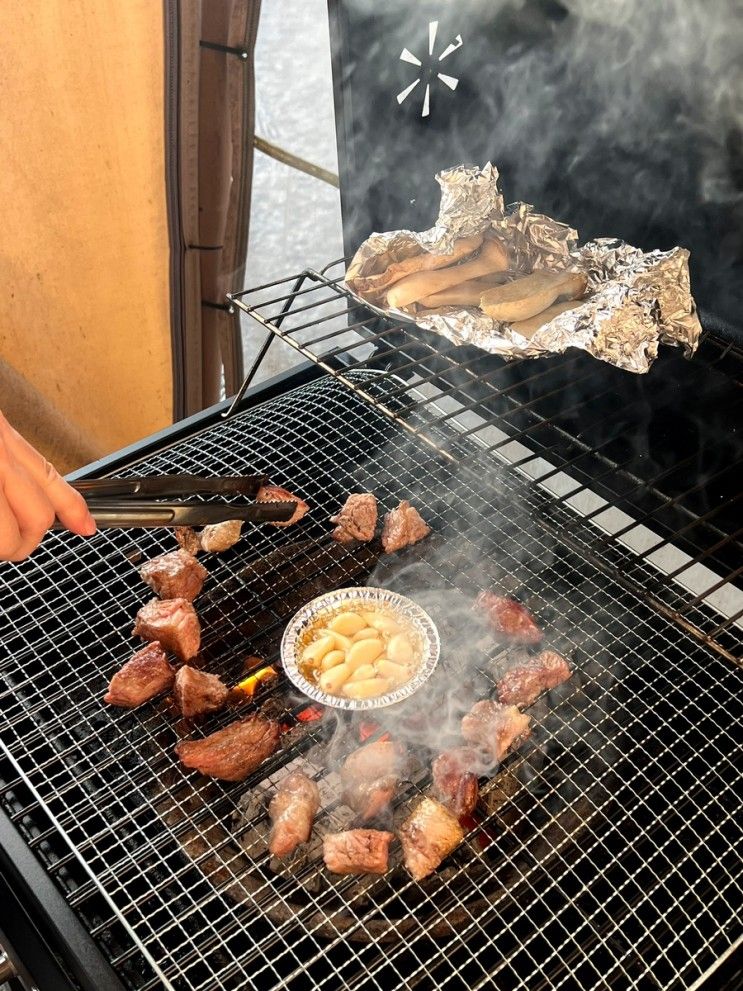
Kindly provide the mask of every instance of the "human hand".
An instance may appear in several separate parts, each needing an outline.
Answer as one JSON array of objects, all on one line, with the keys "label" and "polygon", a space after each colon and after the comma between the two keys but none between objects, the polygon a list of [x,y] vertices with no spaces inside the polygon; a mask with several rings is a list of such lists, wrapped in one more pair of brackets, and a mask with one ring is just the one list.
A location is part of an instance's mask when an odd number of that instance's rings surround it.
[{"label": "human hand", "polygon": [[28,556],[38,545],[57,517],[72,532],[86,537],[95,533],[96,525],[82,496],[67,483],[58,473],[8,422],[0,412],[0,560],[19,561]]}]

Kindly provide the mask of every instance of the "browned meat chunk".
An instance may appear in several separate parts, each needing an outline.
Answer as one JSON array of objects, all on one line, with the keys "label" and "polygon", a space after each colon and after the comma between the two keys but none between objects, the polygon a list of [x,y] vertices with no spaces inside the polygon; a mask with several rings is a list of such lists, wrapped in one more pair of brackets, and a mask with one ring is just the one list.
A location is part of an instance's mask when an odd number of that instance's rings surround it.
[{"label": "browned meat chunk", "polygon": [[340,774],[342,787],[342,800],[365,820],[371,819],[383,812],[389,804],[397,786],[402,757],[400,750],[393,741],[377,741],[355,750],[346,760]]},{"label": "browned meat chunk", "polygon": [[188,526],[178,526],[174,528],[176,539],[181,548],[194,556],[198,554],[202,549],[200,538],[194,529]]},{"label": "browned meat chunk", "polygon": [[404,856],[405,865],[412,877],[419,881],[434,872],[444,859],[452,853],[462,840],[464,833],[456,817],[440,803],[428,798],[423,798],[400,828],[399,834]]},{"label": "browned meat chunk", "polygon": [[175,671],[168,661],[160,643],[153,642],[134,654],[111,679],[104,701],[111,705],[129,708],[135,707],[168,690],[173,683]]},{"label": "browned meat chunk", "polygon": [[339,874],[385,874],[388,868],[389,846],[395,835],[389,832],[366,829],[355,829],[325,836],[323,846],[323,858],[328,871]]},{"label": "browned meat chunk", "polygon": [[176,752],[184,766],[197,770],[207,776],[229,781],[242,781],[276,750],[279,742],[280,730],[278,723],[255,716],[242,720],[238,720],[202,739],[182,742],[176,746]]},{"label": "browned meat chunk", "polygon": [[512,598],[501,596],[489,591],[482,591],[476,599],[476,606],[483,610],[490,625],[494,632],[513,641],[531,645],[539,643],[543,635],[531,614],[524,606]]},{"label": "browned meat chunk", "polygon": [[337,525],[331,535],[333,540],[344,544],[356,541],[367,542],[373,538],[375,533],[378,515],[376,498],[373,494],[365,493],[348,495],[344,505],[338,514],[331,518],[331,522]]},{"label": "browned meat chunk", "polygon": [[320,805],[320,794],[316,783],[298,770],[286,776],[280,783],[276,792],[269,805],[269,814],[272,824],[269,849],[273,855],[280,857],[292,854],[298,846],[309,839],[314,817]]},{"label": "browned meat chunk", "polygon": [[521,744],[530,734],[530,717],[520,712],[516,705],[504,705],[488,700],[483,700],[476,703],[462,719],[462,735],[466,741],[488,751],[496,763],[500,762],[512,746]]},{"label": "browned meat chunk", "polygon": [[554,688],[570,678],[572,673],[567,661],[555,651],[544,650],[534,657],[522,662],[507,671],[498,684],[498,697],[502,704],[514,704],[521,707],[530,706],[542,692]]},{"label": "browned meat chunk", "polygon": [[433,788],[435,797],[459,819],[472,813],[478,800],[479,788],[477,775],[471,769],[477,766],[477,754],[472,748],[460,747],[440,754],[432,763]]},{"label": "browned meat chunk", "polygon": [[423,540],[431,531],[418,512],[407,500],[402,500],[395,509],[387,513],[385,517],[382,535],[382,545],[386,553],[391,553]]},{"label": "browned meat chunk", "polygon": [[289,526],[298,522],[309,510],[308,504],[303,500],[282,487],[271,485],[261,486],[256,497],[256,502],[296,502],[297,507],[293,515],[288,521],[271,523],[270,525],[281,527]]},{"label": "browned meat chunk", "polygon": [[198,655],[200,644],[200,625],[195,611],[191,603],[185,599],[160,600],[156,598],[146,603],[137,614],[133,634],[146,640],[159,641],[164,649],[176,655],[184,663]]},{"label": "browned meat chunk", "polygon": [[199,536],[200,546],[205,552],[218,553],[226,551],[239,541],[243,523],[239,520],[231,520],[220,523],[208,525],[203,528]]},{"label": "browned meat chunk", "polygon": [[229,694],[229,690],[218,676],[200,671],[188,665],[184,665],[179,668],[175,678],[175,688],[174,693],[176,702],[184,718],[193,719],[216,712],[223,708],[226,703]]},{"label": "browned meat chunk", "polygon": [[162,600],[181,598],[191,601],[200,593],[208,573],[205,567],[191,554],[182,548],[159,556],[145,563],[140,570],[140,576]]}]

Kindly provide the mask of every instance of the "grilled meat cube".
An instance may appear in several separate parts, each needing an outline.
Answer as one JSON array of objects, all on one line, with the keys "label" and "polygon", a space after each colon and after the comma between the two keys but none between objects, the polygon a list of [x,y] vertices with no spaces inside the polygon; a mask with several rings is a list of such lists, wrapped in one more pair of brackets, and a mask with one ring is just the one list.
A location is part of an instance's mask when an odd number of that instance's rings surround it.
[{"label": "grilled meat cube", "polygon": [[195,556],[202,550],[201,542],[199,536],[193,528],[188,526],[176,526],[174,529],[175,536],[178,543],[182,549]]},{"label": "grilled meat cube", "polygon": [[342,874],[385,874],[388,868],[389,846],[395,835],[390,832],[367,829],[353,829],[342,832],[325,835],[323,843],[323,857],[327,869],[333,873]]},{"label": "grilled meat cube", "polygon": [[430,534],[431,530],[414,507],[406,500],[402,500],[396,508],[386,514],[382,534],[382,545],[386,553],[392,553],[422,540]]},{"label": "grilled meat cube", "polygon": [[570,678],[572,673],[567,661],[557,652],[550,650],[543,650],[534,657],[520,663],[508,670],[498,683],[498,697],[501,703],[512,704],[522,707],[531,705],[542,692],[554,688]]},{"label": "grilled meat cube", "polygon": [[176,702],[184,718],[192,719],[216,712],[222,709],[225,705],[230,692],[218,676],[200,671],[188,665],[182,665],[175,676],[174,694]]},{"label": "grilled meat cube", "polygon": [[479,788],[477,775],[470,770],[478,764],[477,754],[472,748],[460,747],[439,754],[432,763],[433,790],[435,797],[459,819],[472,813],[478,800]]},{"label": "grilled meat cube", "polygon": [[134,654],[111,679],[104,701],[111,705],[129,708],[135,707],[166,691],[172,686],[176,671],[170,664],[159,642],[155,641]]},{"label": "grilled meat cube", "polygon": [[205,526],[199,535],[190,527],[175,527],[176,538],[182,549],[194,555],[202,551],[213,553],[219,553],[227,550],[239,541],[243,524],[241,520],[231,520]]},{"label": "grilled meat cube", "polygon": [[462,841],[464,833],[456,817],[440,803],[430,798],[423,798],[401,826],[399,835],[403,851],[405,865],[413,879],[419,881],[434,872],[441,863]]},{"label": "grilled meat cube", "polygon": [[202,739],[180,742],[174,749],[183,764],[208,776],[229,781],[242,781],[276,750],[279,742],[280,730],[278,723],[255,716],[238,720]]},{"label": "grilled meat cube", "polygon": [[461,727],[462,735],[466,741],[488,751],[496,763],[500,762],[512,746],[518,745],[530,736],[530,717],[524,714],[514,705],[503,705],[490,700],[481,700],[463,717]]},{"label": "grilled meat cube", "polygon": [[482,609],[490,625],[494,632],[513,641],[530,645],[538,644],[542,639],[542,633],[528,609],[517,601],[509,597],[501,596],[489,591],[482,591],[476,599],[476,606]]},{"label": "grilled meat cube", "polygon": [[206,568],[188,551],[180,549],[156,557],[144,564],[140,569],[140,576],[151,587],[158,597],[164,600],[180,598],[192,601],[200,593],[208,573]]},{"label": "grilled meat cube", "polygon": [[227,550],[239,541],[243,523],[239,520],[231,520],[205,526],[199,535],[200,546],[205,552],[219,553]]},{"label": "grilled meat cube", "polygon": [[280,857],[292,854],[298,846],[309,839],[314,817],[320,805],[320,793],[316,783],[300,771],[294,771],[285,777],[280,783],[269,805],[269,814],[272,824],[269,849],[273,855]]},{"label": "grilled meat cube", "polygon": [[344,505],[336,516],[331,517],[330,521],[337,526],[331,535],[332,539],[342,544],[351,543],[355,541],[368,542],[374,537],[378,514],[376,497],[369,493],[357,493],[348,496]]},{"label": "grilled meat cube", "polygon": [[191,602],[183,598],[168,600],[160,600],[156,598],[146,603],[137,614],[133,635],[138,636],[145,640],[159,641],[164,649],[176,655],[184,663],[198,655],[200,644],[200,626],[198,618]]},{"label": "grilled meat cube", "polygon": [[309,505],[303,500],[282,487],[271,485],[261,486],[256,496],[256,502],[296,502],[297,506],[296,510],[292,516],[288,521],[280,522],[274,522],[269,525],[284,527],[292,525],[298,522],[309,510]]},{"label": "grilled meat cube", "polygon": [[362,820],[369,820],[386,810],[394,794],[397,785],[402,756],[399,748],[393,741],[376,741],[354,751],[346,760],[340,773],[342,789],[342,800],[359,814]]}]

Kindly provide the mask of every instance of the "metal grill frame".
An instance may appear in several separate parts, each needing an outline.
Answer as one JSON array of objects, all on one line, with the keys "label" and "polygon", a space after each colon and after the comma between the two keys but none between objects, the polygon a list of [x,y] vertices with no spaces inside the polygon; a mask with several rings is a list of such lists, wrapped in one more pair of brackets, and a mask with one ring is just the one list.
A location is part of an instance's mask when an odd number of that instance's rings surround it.
[{"label": "metal grill frame", "polygon": [[[114,956],[114,962],[118,968],[135,967],[141,968],[148,956],[152,974],[140,987],[153,988],[157,986],[158,970],[163,977],[166,987],[196,986],[203,987],[269,986],[265,980],[276,961],[271,958],[272,942],[256,948],[254,958],[249,961],[234,959],[223,967],[218,979],[213,972],[207,978],[214,983],[206,985],[203,978],[198,985],[194,976],[203,965],[204,954],[216,954],[221,949],[228,957],[237,940],[240,924],[244,920],[241,914],[235,914],[231,929],[215,930],[205,919],[204,927],[191,934],[193,938],[200,933],[205,943],[200,949],[195,942],[190,951],[180,954],[180,958],[173,961],[160,942],[164,931],[188,933],[188,919],[170,903],[156,905],[158,913],[154,912],[143,921],[140,917],[137,930],[133,930],[127,920],[137,913],[143,914],[148,906],[148,899],[158,899],[163,892],[167,891],[168,879],[162,876],[153,879],[152,890],[139,896],[139,906],[133,908],[124,877],[117,884],[117,876],[123,876],[125,867],[134,872],[138,870],[137,858],[117,836],[115,830],[123,827],[121,823],[110,824],[92,837],[86,833],[85,820],[79,818],[74,806],[67,805],[64,801],[65,795],[72,794],[72,785],[66,784],[62,795],[56,794],[54,775],[50,778],[49,772],[54,770],[54,761],[47,757],[46,761],[28,762],[35,747],[42,748],[48,740],[43,733],[37,732],[36,737],[25,732],[29,710],[35,709],[43,715],[44,705],[55,702],[55,697],[40,700],[38,694],[34,694],[34,684],[14,684],[12,690],[4,693],[7,701],[12,699],[15,707],[9,721],[12,732],[10,745],[4,744],[5,752],[15,769],[16,777],[9,785],[29,789],[26,798],[14,811],[13,820],[20,825],[29,817],[41,810],[47,810],[47,815],[53,815],[46,830],[41,830],[29,844],[38,856],[45,856],[45,846],[59,841],[60,837],[68,837],[66,853],[55,856],[51,873],[64,888],[65,878],[68,874],[77,885],[74,892],[67,891],[68,900],[78,912],[84,912],[93,900],[99,901],[102,895],[110,915],[101,917],[96,925],[89,926],[93,935],[105,945],[107,938],[110,944],[112,931],[118,926],[132,943]],[[439,979],[435,966],[436,958],[424,956],[420,948],[411,950],[410,945],[402,941],[389,947],[385,944],[369,944],[355,949],[355,953],[325,979],[311,986],[338,986],[327,982],[342,980],[347,987],[377,987],[390,986],[374,981],[382,981],[384,975],[398,981],[398,986],[415,987],[433,978]],[[504,932],[512,932],[506,916],[499,910],[470,919],[469,925],[452,934],[454,956],[466,957],[465,961],[457,962],[457,972],[472,987],[486,987],[502,969],[508,966],[508,961],[503,958],[500,963],[491,963],[487,953],[473,954],[471,940],[479,947],[483,942],[486,947],[492,942],[491,925],[505,926]],[[623,954],[603,937],[599,928],[594,934],[593,948],[586,960],[581,959],[581,944],[577,942],[573,931],[563,923],[559,923],[557,931],[562,933],[562,947],[568,947],[576,965],[575,970],[579,973],[579,965],[584,967],[583,974],[593,974],[594,987],[608,986],[605,980],[612,977],[611,973],[603,974],[600,968],[602,958],[606,960],[606,953],[617,974],[628,977],[633,983],[617,986],[639,986],[627,964],[628,960],[636,966],[634,948],[625,945]],[[90,657],[88,666],[76,667],[67,673],[57,684],[56,702],[64,705],[63,712],[58,712],[50,723],[44,716],[46,731],[53,729],[56,723],[60,738],[69,730],[65,725],[65,711],[71,711],[75,700],[75,692],[81,686],[100,683],[103,673],[98,665],[98,659],[111,649],[110,639],[102,638],[93,632],[93,642],[98,644],[100,652]],[[335,940],[320,940],[316,937],[309,937],[309,944],[315,944],[312,955],[302,955],[300,943],[295,948],[284,942],[282,954],[294,960],[294,969],[281,977],[288,984],[275,986],[293,986],[287,982],[298,981],[301,987],[301,975],[322,957],[332,959],[342,946],[347,934],[339,932]],[[723,677],[730,678],[735,669],[723,662],[720,658],[706,653],[703,649],[692,645],[689,649],[694,657],[701,679],[704,673],[708,680],[708,686],[703,693],[711,706],[720,706],[720,700],[711,689],[715,690]],[[72,566],[81,566],[81,572],[87,570],[85,545],[74,539],[56,536],[51,538],[48,547],[48,555],[44,562],[51,568],[56,564],[68,571]],[[97,725],[105,723],[108,716],[104,711],[101,717],[92,705],[93,697],[92,693],[90,703],[74,716],[73,725],[78,727],[81,723],[91,737],[110,747],[105,730],[99,730]],[[42,601],[32,605],[30,597],[23,594],[23,578],[24,568],[16,569],[19,575],[18,587],[22,595],[18,604],[28,622],[20,628],[28,633],[43,622],[46,606]],[[549,889],[545,890],[538,882],[545,879],[537,863],[532,871],[524,876],[522,883],[531,900],[527,906],[537,910],[544,905],[544,899],[549,896]],[[534,979],[542,983],[528,986],[552,986],[549,971],[545,969],[545,962],[533,948],[541,937],[536,927],[530,940],[524,942],[522,953],[532,955]],[[154,732],[162,730],[163,714],[157,708],[146,707],[131,718],[147,739],[152,737]],[[174,854],[157,845],[157,841],[146,835],[140,843],[142,855],[161,861],[160,866],[163,871],[172,871]],[[655,780],[645,774],[646,794],[644,801],[648,801],[656,790],[663,787],[663,766],[660,762],[665,754],[648,753],[647,758],[658,768]],[[70,630],[71,637],[86,627],[85,600],[90,590],[84,583],[75,582],[79,594],[76,601],[69,604],[80,615],[81,624]],[[225,589],[230,580],[239,577],[234,563],[220,562],[215,570],[215,579],[218,589]],[[119,791],[115,798],[116,803],[122,800],[120,789],[124,782],[129,781],[132,787],[140,787],[150,769],[147,765],[138,773],[125,770],[118,783]],[[667,650],[677,649],[678,638],[682,636],[672,624],[663,620],[660,641]],[[173,457],[178,457],[178,446],[172,450],[163,451],[161,456],[156,455],[148,461],[148,468],[155,471],[166,470]],[[218,786],[213,786],[197,783],[195,787],[195,796],[218,793],[221,801],[231,802],[231,790]],[[654,948],[654,957],[647,963],[661,967],[671,948],[651,935],[650,946]],[[236,470],[228,452],[224,448],[224,432],[215,430],[214,434],[220,433],[221,440],[216,449],[221,460],[220,467],[223,471]],[[102,546],[110,553],[114,553],[118,564],[122,563],[121,544],[126,545],[126,541],[118,542],[115,536],[100,538]],[[129,646],[125,626],[115,637],[117,658],[124,660]],[[731,782],[720,775],[713,765],[707,772],[712,782],[724,790],[723,794],[729,791]],[[645,604],[628,590],[623,593],[620,586],[616,586],[618,598],[625,594],[626,601],[652,615]],[[118,850],[118,873],[110,869],[104,860],[107,843],[110,850]],[[137,812],[149,822],[150,813],[156,818],[156,795]],[[600,847],[605,839],[588,826],[589,852]],[[204,435],[188,444],[189,458],[197,458],[203,448]],[[172,545],[161,537],[154,536],[147,545],[148,553],[160,548],[167,549]],[[130,617],[134,607],[130,598],[123,601],[115,601],[111,606],[112,613],[121,608]],[[550,500],[533,490],[528,496],[536,509],[537,503],[541,511]],[[685,720],[685,733],[693,733],[694,722],[682,710],[674,714],[674,719]],[[436,456],[439,449],[444,444],[443,438],[434,431],[431,452],[432,461],[438,460]],[[336,446],[331,452],[329,461],[339,469],[343,470],[343,456]],[[395,484],[395,478],[384,479],[384,471],[389,473],[391,467],[388,463],[383,472],[381,464],[375,472],[375,478],[380,476],[380,485]],[[527,532],[523,527],[520,532],[523,553],[533,557],[534,547],[528,545]],[[177,878],[189,879],[192,875],[190,867],[181,860],[177,868]],[[689,827],[703,848],[705,840],[704,831],[693,825],[696,818],[692,816]],[[694,932],[697,924],[692,919],[685,929],[677,932],[677,939],[689,938]],[[655,888],[651,884],[646,893],[646,898],[650,899],[662,886],[662,877],[656,874]],[[557,708],[570,713],[572,686]],[[516,766],[528,766],[528,757],[517,757],[508,767],[515,772]],[[717,954],[719,948],[713,949],[706,940],[707,956],[710,968],[714,966],[713,955]],[[399,430],[397,423],[385,417],[384,422],[401,437],[408,436]],[[661,677],[670,693],[674,689],[673,680],[664,673],[653,677]],[[159,757],[164,764],[173,758],[156,744]],[[557,846],[556,852],[559,857],[561,849],[571,845],[570,835],[566,834],[562,844]],[[586,574],[600,574],[588,560],[585,565]],[[530,813],[518,807],[516,825]],[[67,744],[67,760],[72,759],[70,751],[80,742],[73,740]],[[121,749],[127,742],[129,736],[121,736],[118,741],[120,745],[119,754],[112,759],[117,760]],[[267,550],[272,546],[272,540],[267,539],[256,548]],[[382,968],[376,972],[368,966],[374,954],[377,954],[375,967]],[[107,585],[105,591],[114,598],[118,589]],[[553,546],[554,538],[547,527],[543,532],[548,535],[549,545]],[[425,933],[416,932],[413,944],[424,939]],[[64,657],[59,657],[54,663],[64,671]],[[477,843],[477,831],[467,839],[470,845]],[[453,983],[450,976],[441,986],[461,986]],[[152,922],[163,912],[167,912],[163,922]],[[629,905],[637,911],[645,902],[641,901],[635,905],[630,901]],[[689,707],[693,710],[698,707],[697,701],[689,700]],[[300,407],[295,405],[295,416],[300,423]],[[729,819],[729,815],[716,825],[721,829]],[[359,387],[359,377],[351,375],[351,380]],[[99,770],[98,765],[87,770],[91,775]],[[281,928],[273,939],[281,943]],[[378,910],[385,909],[384,900],[380,898]],[[36,594],[40,596],[45,590],[36,585]],[[244,979],[245,983],[238,985],[228,981]],[[337,499],[337,492],[327,492],[326,495]],[[419,446],[415,440],[410,450],[419,450]],[[218,630],[216,639],[222,638],[224,631]],[[146,598],[143,589],[138,589],[139,596]],[[43,788],[51,788],[51,794],[44,794]],[[237,430],[240,420],[233,422],[232,426]],[[233,631],[237,628],[227,622],[227,627]],[[132,587],[127,586],[127,594],[131,597]],[[574,533],[579,533],[580,527],[573,526]],[[450,458],[443,458],[446,464],[451,465]],[[60,808],[59,816],[54,812],[55,806]],[[186,470],[187,464],[180,464],[181,470]],[[571,518],[570,511],[565,509],[566,517]],[[192,918],[196,918],[193,907],[190,914]],[[7,727],[4,726],[4,736],[7,740]],[[587,922],[588,932],[592,929],[591,923]],[[157,945],[159,955],[152,951]],[[571,718],[562,721],[569,725]],[[64,776],[60,773],[60,782],[64,781]],[[715,685],[715,674],[720,677]],[[41,791],[38,786],[40,782],[44,785]],[[100,555],[100,551],[94,551],[94,556]],[[674,904],[678,911],[678,898]],[[363,983],[368,979],[373,981],[369,984]],[[667,760],[673,756],[665,753]],[[443,961],[439,961],[438,966],[444,966]],[[265,412],[270,415],[270,406]],[[708,870],[716,868],[714,863]],[[142,935],[149,929],[149,935]],[[533,536],[529,530],[529,540]],[[464,878],[465,884],[467,876],[465,871]],[[93,582],[101,580],[94,577]],[[599,905],[596,911],[602,911]],[[661,854],[661,861],[666,857]]]}]

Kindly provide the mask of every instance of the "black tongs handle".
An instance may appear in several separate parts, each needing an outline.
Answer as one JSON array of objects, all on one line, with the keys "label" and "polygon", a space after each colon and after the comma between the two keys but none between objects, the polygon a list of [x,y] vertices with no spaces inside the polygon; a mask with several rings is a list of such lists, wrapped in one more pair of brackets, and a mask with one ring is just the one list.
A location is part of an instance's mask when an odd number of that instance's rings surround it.
[{"label": "black tongs handle", "polygon": [[192,495],[242,495],[248,497],[254,497],[262,486],[267,484],[269,480],[267,476],[258,474],[239,476],[205,477],[188,474],[173,474],[168,475],[127,478],[109,478],[82,480],[72,483],[73,487],[87,499],[110,497],[146,498],[185,497]]}]

